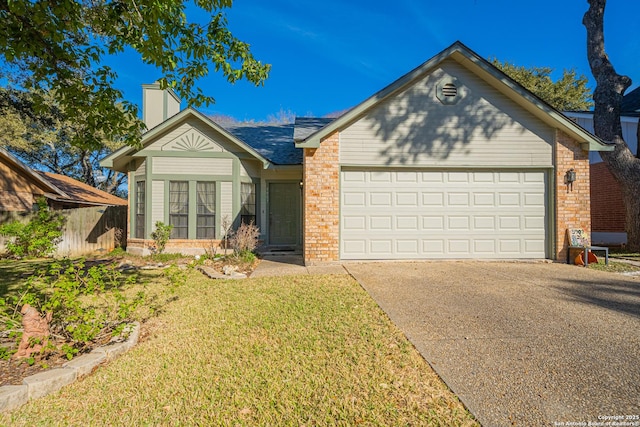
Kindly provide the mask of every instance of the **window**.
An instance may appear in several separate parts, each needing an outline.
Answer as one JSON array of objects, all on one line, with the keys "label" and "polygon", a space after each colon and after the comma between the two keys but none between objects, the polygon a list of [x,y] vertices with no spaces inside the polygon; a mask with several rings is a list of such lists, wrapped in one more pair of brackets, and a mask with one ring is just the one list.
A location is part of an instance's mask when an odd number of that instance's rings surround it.
[{"label": "window", "polygon": [[135,238],[143,239],[145,236],[145,181],[137,181],[136,186],[135,219]]},{"label": "window", "polygon": [[215,239],[215,182],[197,182],[196,195],[197,193],[197,216],[196,239]]},{"label": "window", "polygon": [[241,222],[247,224],[253,223],[255,226],[256,222],[256,203],[255,184],[251,183],[241,183],[241,213],[240,211]]},{"label": "window", "polygon": [[176,239],[188,239],[188,222],[189,188],[189,183],[186,181],[170,181],[169,186],[169,224],[173,226],[171,234],[171,238]]}]

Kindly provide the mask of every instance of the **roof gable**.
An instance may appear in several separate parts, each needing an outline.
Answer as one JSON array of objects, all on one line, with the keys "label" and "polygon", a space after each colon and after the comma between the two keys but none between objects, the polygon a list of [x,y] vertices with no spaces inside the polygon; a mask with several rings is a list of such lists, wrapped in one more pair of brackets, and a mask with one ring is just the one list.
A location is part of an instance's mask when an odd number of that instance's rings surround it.
[{"label": "roof gable", "polygon": [[[141,147],[125,146],[114,152],[100,161],[100,165],[122,172],[128,172],[127,166],[137,155],[155,142],[157,138],[179,124],[190,118],[194,118],[223,136],[227,140],[241,150],[246,152],[261,162],[265,168],[269,166],[270,161],[249,145],[201,113],[192,108],[187,108],[149,131],[142,136]],[[222,151],[221,146],[210,139],[197,130],[192,129],[169,142],[166,148],[175,151],[194,151],[207,150]]]},{"label": "roof gable", "polygon": [[3,148],[0,148],[0,157],[14,170],[33,182],[46,193],[52,193],[62,197],[68,197],[63,190],[62,190],[33,170],[25,165],[15,157]]},{"label": "roof gable", "polygon": [[209,138],[197,129],[191,128],[173,140],[161,146],[161,150],[164,151],[205,152],[223,152],[224,148]]},{"label": "roof gable", "polygon": [[422,80],[447,59],[455,61],[477,76],[486,83],[519,105],[531,114],[554,128],[560,129],[581,143],[584,150],[599,151],[609,151],[614,148],[608,145],[582,128],[538,98],[460,42],[455,43],[418,67],[398,79],[321,129],[301,139],[296,141],[296,146],[303,148],[315,148],[319,146],[321,140],[337,130],[343,129],[361,117],[376,106]]}]

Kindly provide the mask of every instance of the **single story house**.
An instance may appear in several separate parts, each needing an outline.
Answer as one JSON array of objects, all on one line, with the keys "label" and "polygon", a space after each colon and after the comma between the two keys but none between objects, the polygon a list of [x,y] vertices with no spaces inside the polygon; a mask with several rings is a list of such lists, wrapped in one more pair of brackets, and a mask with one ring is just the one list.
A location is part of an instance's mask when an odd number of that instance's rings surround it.
[{"label": "single story house", "polygon": [[[592,239],[594,244],[609,245],[622,245],[627,243],[625,208],[621,190],[619,185],[600,156],[598,152],[590,152],[590,160]],[[638,145],[638,123],[640,115],[640,86],[623,97],[621,108],[621,123],[623,138],[633,153],[639,156]],[[583,112],[564,112],[567,116],[573,119],[581,126],[593,133],[593,112],[588,110]]]},{"label": "single story house", "polygon": [[[57,247],[56,256],[73,256],[112,250],[120,243],[116,234],[125,234],[127,225],[126,221],[128,201],[120,198],[68,177],[53,173],[36,171],[28,167],[5,149],[0,148],[0,223],[16,220],[27,221],[34,210],[38,198],[44,197],[49,207],[62,212],[66,219],[62,240]],[[4,237],[0,237],[0,251],[4,250]]]},{"label": "single story house", "polygon": [[335,119],[298,118],[293,126],[245,125],[223,127],[191,107],[180,111],[178,97],[153,85],[144,86],[144,119],[148,128],[139,148],[125,147],[104,158],[101,165],[129,174],[130,228],[127,250],[144,253],[151,243],[150,235],[157,220],[175,226],[167,250],[199,253],[221,237],[221,226],[226,217],[234,223],[253,221],[260,227],[263,242],[271,248],[300,249],[307,264],[348,260],[428,259],[565,259],[568,248],[566,233],[569,228],[590,229],[589,152],[613,149],[512,80],[463,44],[457,42]]}]

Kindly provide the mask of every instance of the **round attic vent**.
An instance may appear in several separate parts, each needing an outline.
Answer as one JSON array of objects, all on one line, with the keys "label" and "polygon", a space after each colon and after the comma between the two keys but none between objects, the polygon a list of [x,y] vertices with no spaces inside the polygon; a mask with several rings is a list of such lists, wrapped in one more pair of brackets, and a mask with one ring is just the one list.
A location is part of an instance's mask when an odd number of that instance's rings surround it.
[{"label": "round attic vent", "polygon": [[439,82],[436,86],[436,97],[444,104],[448,105],[457,103],[462,97],[462,94],[460,90],[460,85],[456,79],[452,78],[445,78]]}]

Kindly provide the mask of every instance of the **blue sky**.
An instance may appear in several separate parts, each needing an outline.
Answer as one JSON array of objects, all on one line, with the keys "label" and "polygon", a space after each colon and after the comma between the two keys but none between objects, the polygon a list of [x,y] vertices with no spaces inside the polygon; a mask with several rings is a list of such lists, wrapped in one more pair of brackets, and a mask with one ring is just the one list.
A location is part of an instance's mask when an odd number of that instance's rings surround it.
[{"label": "blue sky", "polygon": [[[354,106],[458,40],[485,58],[494,58],[525,66],[549,66],[560,71],[573,68],[590,78],[591,88],[595,88],[586,57],[586,31],[581,22],[588,5],[586,0],[541,0],[534,2],[511,0],[397,0],[393,1],[367,0],[325,0],[321,1],[289,0],[236,0],[227,14],[230,28],[236,37],[251,44],[254,55],[263,62],[272,64],[272,71],[264,86],[257,87],[243,81],[230,86],[224,79],[212,74],[199,82],[204,91],[216,98],[216,104],[199,108],[203,113],[229,115],[241,120],[262,120],[281,111],[290,111],[299,116],[321,116]],[[640,35],[634,22],[640,14],[640,0],[609,0],[605,14],[605,43],[608,54],[617,71],[633,78],[633,89],[640,84]],[[125,94],[126,99],[141,106],[141,85],[155,80],[159,75],[157,71],[141,63],[135,54],[129,53],[114,59],[113,66],[120,76],[117,85]]]}]

